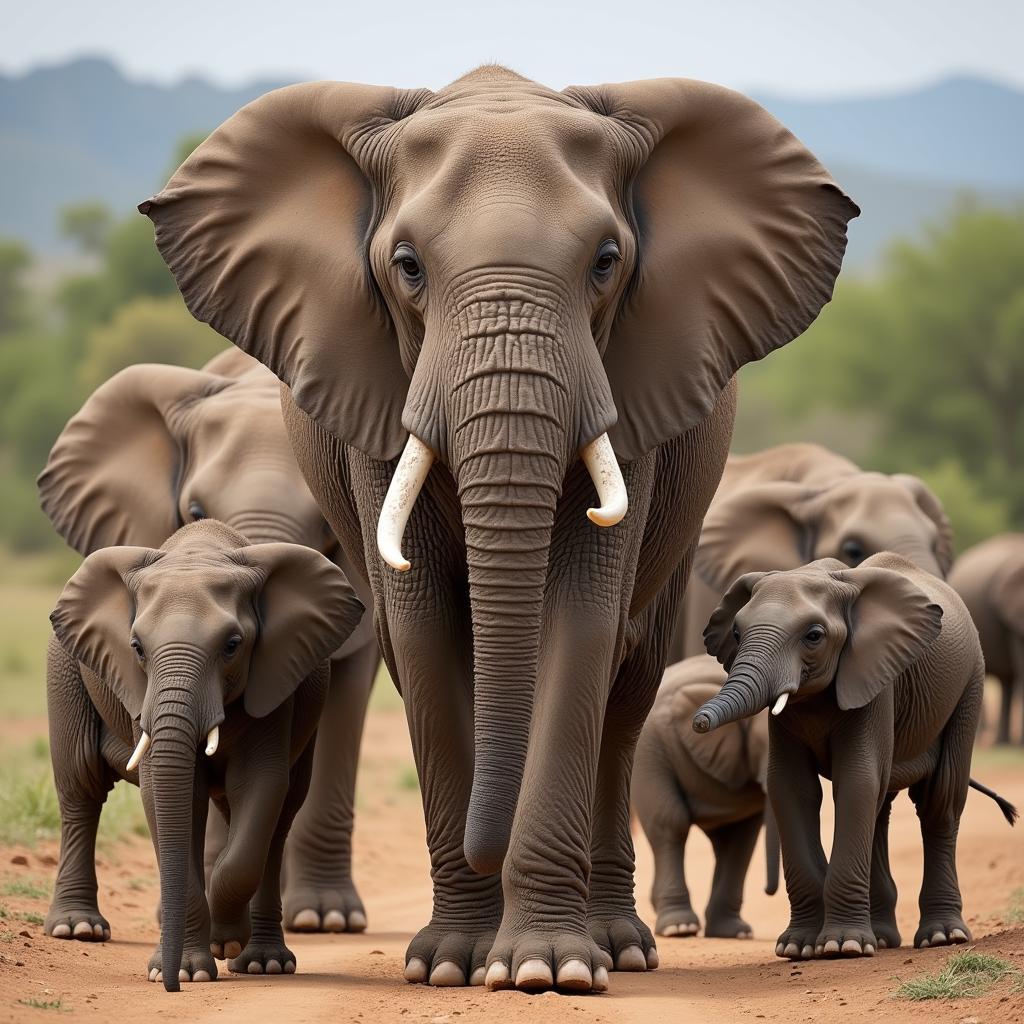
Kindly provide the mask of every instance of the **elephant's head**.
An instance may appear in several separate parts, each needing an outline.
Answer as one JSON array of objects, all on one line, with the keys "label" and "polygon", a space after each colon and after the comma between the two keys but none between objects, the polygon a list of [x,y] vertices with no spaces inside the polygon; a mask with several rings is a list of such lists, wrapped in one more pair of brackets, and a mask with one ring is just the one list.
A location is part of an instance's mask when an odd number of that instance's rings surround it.
[{"label": "elephant's head", "polygon": [[700,708],[692,721],[696,732],[706,732],[771,706],[773,714],[781,714],[790,699],[796,704],[833,686],[840,710],[858,709],[868,703],[924,654],[941,629],[942,610],[903,572],[871,563],[852,570],[834,559],[825,559],[786,572],[747,573],[732,584],[705,630],[706,647],[730,672],[720,692]]},{"label": "elephant's head", "polygon": [[737,368],[798,336],[830,297],[855,207],[798,141],[756,103],[728,90],[690,80],[658,80],[555,92],[500,68],[486,66],[437,93],[334,83],[299,85],[268,94],[231,117],[192,154],[161,193],[139,207],[155,221],[157,242],[192,312],[266,364],[290,387],[295,404],[334,437],[380,461],[401,457],[380,516],[377,543],[384,561],[398,571],[410,568],[400,549],[403,528],[432,462],[439,461],[455,479],[464,521],[473,622],[477,757],[466,852],[474,867],[492,872],[500,865],[521,780],[538,658],[541,609],[554,513],[568,468],[582,458],[594,479],[601,505],[588,513],[598,527],[618,523],[628,506],[618,462],[636,459],[701,421]]},{"label": "elephant's head", "polygon": [[853,568],[875,553],[889,551],[899,554],[942,579],[951,569],[953,557],[952,528],[939,499],[923,481],[909,474],[853,473],[826,485],[812,486],[792,482],[772,481],[739,488],[715,500],[704,522],[694,569],[706,584],[721,594],[738,577],[746,572],[793,569],[816,559],[833,558]]},{"label": "elephant's head", "polygon": [[137,747],[125,767],[131,773],[148,753],[144,783],[151,787],[156,815],[163,914],[163,978],[166,989],[176,991],[183,936],[197,753],[215,756],[226,706],[237,700],[250,717],[268,716],[355,628],[363,609],[340,569],[324,556],[304,546],[280,543],[247,545],[240,535],[214,520],[182,528],[160,550],[144,547],[105,547],[90,555],[68,582],[50,619],[61,645],[112,690],[136,724]]},{"label": "elephant's head", "polygon": [[125,368],[97,389],[63,430],[38,481],[42,507],[66,541],[83,555],[116,543],[158,547],[181,525],[209,517],[233,525],[251,542],[290,541],[328,552],[335,543],[292,455],[280,411],[279,381],[257,363],[242,382],[235,375],[245,357],[232,348],[203,370],[156,364],[139,364]]}]

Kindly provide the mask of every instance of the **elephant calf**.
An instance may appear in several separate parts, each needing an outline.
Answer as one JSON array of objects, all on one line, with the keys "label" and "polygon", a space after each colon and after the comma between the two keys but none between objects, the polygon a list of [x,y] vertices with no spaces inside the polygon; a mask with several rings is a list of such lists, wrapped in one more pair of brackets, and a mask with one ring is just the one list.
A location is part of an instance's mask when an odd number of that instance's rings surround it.
[{"label": "elephant calf", "polygon": [[[786,572],[749,572],[732,584],[704,632],[707,647],[730,672],[725,685],[694,715],[693,728],[703,734],[771,707],[768,790],[781,841],[791,918],[776,947],[777,956],[795,959],[835,955],[858,956],[901,945],[895,914],[897,892],[888,864],[888,824],[891,804],[899,789],[908,789],[921,823],[925,860],[915,947],[970,941],[957,880],[955,852],[958,827],[969,784],[995,798],[1012,825],[1016,809],[969,778],[971,755],[981,702],[984,668],[977,632],[961,599],[947,584],[900,556],[885,551],[852,568],[829,558]],[[833,780],[836,824],[831,862],[827,862],[820,842],[820,775]]]},{"label": "elephant calf", "polygon": [[[174,992],[182,981],[211,981],[218,975],[214,958],[229,958],[232,972],[294,972],[296,958],[285,946],[281,923],[280,866],[285,837],[308,788],[315,731],[330,680],[327,659],[355,628],[364,610],[341,569],[309,547],[285,543],[249,544],[241,534],[212,519],[181,527],[159,548],[111,546],[92,553],[68,582],[51,617],[55,634],[49,649],[47,688],[52,759],[63,824],[57,883],[44,930],[56,938],[105,940],[111,932],[97,905],[95,839],[103,801],[118,778],[139,784],[159,863],[162,913],[161,943],[149,963],[149,979]],[[208,800],[212,797],[229,821],[228,841],[213,870],[208,905],[203,882],[203,846]]]},{"label": "elephant calf", "polygon": [[653,709],[639,738],[632,781],[632,802],[655,857],[652,902],[657,913],[656,934],[664,936],[695,936],[701,924],[692,908],[683,870],[683,855],[690,825],[698,825],[709,837],[716,857],[711,897],[705,912],[705,936],[749,939],[753,931],[740,915],[745,879],[758,834],[765,819],[768,862],[767,892],[775,893],[778,882],[778,841],[773,819],[766,817],[765,789],[768,757],[768,723],[766,713],[733,723],[709,735],[697,734],[689,727],[695,710],[719,690],[726,676],[714,659],[701,654],[667,668]]}]

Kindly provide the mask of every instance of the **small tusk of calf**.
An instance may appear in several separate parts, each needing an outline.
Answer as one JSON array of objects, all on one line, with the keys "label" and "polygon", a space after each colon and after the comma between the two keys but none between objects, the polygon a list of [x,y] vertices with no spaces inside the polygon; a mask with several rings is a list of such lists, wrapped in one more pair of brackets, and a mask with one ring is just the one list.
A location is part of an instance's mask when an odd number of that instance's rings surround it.
[{"label": "small tusk of calf", "polygon": [[207,743],[204,753],[208,756],[213,756],[217,751],[219,743],[219,726],[215,726],[208,732]]},{"label": "small tusk of calf", "polygon": [[593,481],[599,497],[600,507],[588,509],[586,515],[592,522],[601,527],[610,527],[620,522],[628,510],[628,499],[624,481],[607,433],[603,433],[581,449],[580,455]]},{"label": "small tusk of calf", "polygon": [[771,712],[775,716],[779,715],[784,709],[788,701],[789,693],[785,691],[777,700],[774,705]]},{"label": "small tusk of calf", "polygon": [[126,771],[132,771],[137,767],[148,748],[150,744],[150,736],[143,730],[140,739],[126,765]]},{"label": "small tusk of calf", "polygon": [[380,555],[389,566],[400,572],[408,571],[410,564],[401,551],[402,537],[411,512],[434,460],[432,449],[418,438],[410,434],[389,486],[380,514],[377,530],[377,544]]}]

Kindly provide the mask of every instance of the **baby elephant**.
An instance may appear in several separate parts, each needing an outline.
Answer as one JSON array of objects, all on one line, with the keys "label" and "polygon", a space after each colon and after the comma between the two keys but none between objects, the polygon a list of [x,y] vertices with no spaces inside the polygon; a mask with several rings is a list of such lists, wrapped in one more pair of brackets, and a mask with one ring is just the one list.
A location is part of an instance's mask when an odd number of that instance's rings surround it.
[{"label": "baby elephant", "polygon": [[[796,959],[834,955],[857,956],[901,945],[895,914],[897,892],[888,864],[888,825],[891,803],[899,789],[908,789],[920,819],[924,850],[920,922],[914,946],[969,942],[956,873],[956,836],[969,784],[994,797],[1011,823],[1017,813],[1010,805],[970,780],[971,755],[980,707],[984,669],[977,633],[961,600],[948,585],[897,554],[881,553],[852,568],[828,558],[791,571],[747,573],[731,585],[704,632],[707,647],[730,672],[725,685],[694,715],[693,728],[702,734],[771,707],[768,791],[780,835],[791,919],[776,946],[776,955]],[[820,842],[821,775],[833,781],[836,826],[831,862],[827,862]]]},{"label": "baby elephant", "polygon": [[[653,708],[642,731],[637,748],[632,783],[632,802],[656,860],[652,899],[657,914],[656,933],[663,936],[692,936],[701,925],[693,910],[683,870],[683,858],[689,826],[697,825],[708,835],[715,853],[715,866],[710,899],[705,912],[705,936],[749,939],[753,931],[740,915],[745,878],[766,809],[765,790],[768,756],[768,713],[731,723],[711,734],[697,734],[690,726],[695,709],[718,692],[727,675],[713,658],[699,654],[667,668]],[[778,882],[778,841],[770,811],[766,818],[767,892],[775,893]]]},{"label": "baby elephant", "polygon": [[[61,852],[54,898],[45,923],[46,933],[59,938],[107,939],[111,930],[98,909],[94,855],[97,826],[105,796],[119,778],[139,784],[159,863],[162,913],[161,943],[149,962],[149,978],[176,992],[180,982],[216,979],[215,958],[229,958],[232,972],[294,972],[296,959],[283,942],[279,881],[282,847],[308,787],[315,731],[329,681],[328,657],[355,628],[364,611],[341,569],[309,547],[283,543],[249,545],[241,534],[212,519],[181,527],[159,548],[111,546],[92,553],[68,582],[51,617],[55,636],[49,648],[47,688],[52,758],[62,820]],[[212,796],[230,823],[227,844],[213,869],[208,906],[203,883],[203,843],[208,801]]]}]

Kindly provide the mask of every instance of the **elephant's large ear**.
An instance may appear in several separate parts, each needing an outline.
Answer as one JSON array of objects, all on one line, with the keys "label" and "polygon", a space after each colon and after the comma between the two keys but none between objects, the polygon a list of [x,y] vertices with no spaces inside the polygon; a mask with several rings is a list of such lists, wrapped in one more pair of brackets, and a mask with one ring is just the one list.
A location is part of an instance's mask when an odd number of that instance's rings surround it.
[{"label": "elephant's large ear", "polygon": [[70,655],[85,665],[111,688],[134,720],[141,714],[146,689],[146,676],[130,644],[135,608],[129,579],[132,574],[152,564],[163,555],[160,551],[142,547],[106,547],[88,556],[66,585],[50,618],[57,640]]},{"label": "elephant's large ear", "polygon": [[899,482],[911,491],[920,510],[931,519],[937,530],[935,556],[944,577],[948,575],[952,567],[955,553],[953,527],[938,496],[918,477],[907,474],[894,474],[893,479]]},{"label": "elephant's large ear", "polygon": [[940,606],[930,601],[927,595],[904,574],[890,569],[870,567],[831,572],[833,579],[852,585],[854,592],[848,615],[848,637],[836,673],[836,698],[841,710],[860,708],[868,703],[920,658],[940,633],[943,612]]},{"label": "elephant's large ear", "polygon": [[720,594],[740,575],[748,572],[792,569],[804,564],[810,555],[806,521],[808,501],[816,492],[799,483],[775,482],[744,488],[713,503],[704,521],[694,567],[701,580]]},{"label": "elephant's large ear", "polygon": [[632,215],[638,233],[639,253],[635,279],[614,327],[604,358],[619,419],[609,433],[618,456],[628,461],[683,433],[707,415],[728,380],[744,364],[763,357],[803,332],[830,298],[846,246],[846,224],[860,212],[808,150],[774,118],[752,100],[722,87],[687,79],[659,79],[568,90],[571,97],[616,120],[625,130],[636,171],[631,190]]},{"label": "elephant's large ear", "polygon": [[992,591],[992,604],[999,616],[1007,625],[1014,634],[1024,636],[1024,565],[1017,565],[1012,567],[995,581]]},{"label": "elephant's large ear", "polygon": [[754,586],[768,573],[762,572],[750,572],[741,576],[733,582],[723,597],[704,630],[704,641],[707,652],[721,663],[728,672],[731,668],[737,650],[737,646],[733,633],[734,618],[750,599]]},{"label": "elephant's large ear", "polygon": [[289,697],[313,669],[345,641],[360,622],[364,609],[342,571],[322,554],[308,547],[285,543],[268,543],[237,549],[232,556],[239,562],[256,569],[261,579],[257,601],[261,633],[251,656],[249,676],[244,695],[244,708],[254,718],[263,718]]},{"label": "elephant's large ear", "polygon": [[367,245],[375,216],[374,187],[366,173],[382,133],[417,107],[429,93],[322,81],[279,89],[245,106],[210,135],[181,166],[162,192],[139,206],[156,225],[156,244],[174,275],[191,312],[270,368],[291,390],[297,406],[342,441],[382,460],[398,455],[406,439],[400,420],[408,386],[391,320],[368,269]]},{"label": "elephant's large ear", "polygon": [[173,418],[186,405],[230,386],[231,380],[199,371],[170,365],[138,364],[122,370],[97,389],[63,429],[37,482],[42,508],[67,543],[84,555],[110,545],[141,544],[157,548],[181,525],[177,509],[177,486],[183,452],[174,431]]}]

